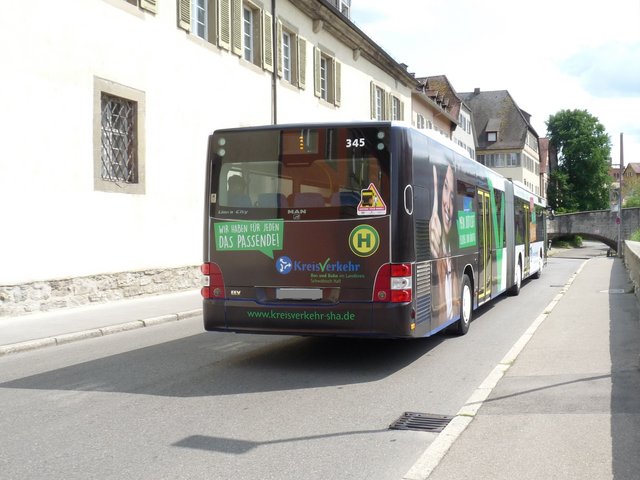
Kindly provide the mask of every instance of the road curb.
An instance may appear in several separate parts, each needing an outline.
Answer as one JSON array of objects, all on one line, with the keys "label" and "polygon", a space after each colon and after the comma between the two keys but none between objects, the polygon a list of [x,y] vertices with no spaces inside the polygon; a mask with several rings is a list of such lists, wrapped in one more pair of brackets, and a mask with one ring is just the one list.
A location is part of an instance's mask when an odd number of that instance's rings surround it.
[{"label": "road curb", "polygon": [[62,345],[78,341],[135,330],[141,328],[150,327],[176,321],[192,318],[202,314],[202,309],[195,309],[187,311],[164,315],[107,326],[43,338],[10,344],[0,346],[0,357],[11,354],[24,352],[49,347]]},{"label": "road curb", "polygon": [[452,420],[427,448],[416,462],[402,478],[402,480],[426,480],[436,468],[455,442],[471,423],[482,405],[525,347],[540,326],[544,322],[561,299],[566,293],[579,273],[590,260],[585,260],[570,277],[560,291],[543,310],[543,313],[536,318],[525,332],[468,399]]}]

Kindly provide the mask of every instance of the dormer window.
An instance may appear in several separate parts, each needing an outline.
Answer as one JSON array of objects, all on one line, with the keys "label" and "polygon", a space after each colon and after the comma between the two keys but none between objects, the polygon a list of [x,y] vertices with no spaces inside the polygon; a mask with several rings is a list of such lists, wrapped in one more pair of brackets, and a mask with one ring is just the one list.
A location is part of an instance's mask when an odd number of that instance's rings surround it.
[{"label": "dormer window", "polygon": [[496,118],[493,118],[488,120],[487,124],[485,129],[487,142],[496,142],[498,137],[498,133],[500,129],[500,120]]},{"label": "dormer window", "polygon": [[343,15],[350,19],[350,8],[351,0],[341,0],[340,5],[340,10]]},{"label": "dormer window", "polygon": [[335,7],[346,17],[350,19],[350,14],[351,0],[329,0],[329,3]]}]

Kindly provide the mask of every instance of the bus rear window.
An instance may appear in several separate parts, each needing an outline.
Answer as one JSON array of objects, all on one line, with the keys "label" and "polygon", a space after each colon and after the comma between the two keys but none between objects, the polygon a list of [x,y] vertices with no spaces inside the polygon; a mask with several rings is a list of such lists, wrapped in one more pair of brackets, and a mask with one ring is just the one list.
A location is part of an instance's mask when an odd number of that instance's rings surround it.
[{"label": "bus rear window", "polygon": [[251,130],[225,131],[214,135],[215,150],[211,190],[214,199],[212,215],[227,218],[297,218],[312,219],[339,218],[387,214],[389,201],[389,130],[385,128],[324,128],[293,130]]}]

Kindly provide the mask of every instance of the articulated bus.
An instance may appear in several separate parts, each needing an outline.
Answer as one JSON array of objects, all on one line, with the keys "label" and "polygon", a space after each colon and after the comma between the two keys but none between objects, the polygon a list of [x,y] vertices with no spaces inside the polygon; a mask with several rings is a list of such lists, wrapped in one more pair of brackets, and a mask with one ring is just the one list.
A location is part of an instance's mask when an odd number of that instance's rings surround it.
[{"label": "articulated bus", "polygon": [[202,290],[205,330],[255,333],[406,338],[429,336],[446,328],[460,335],[467,333],[473,310],[507,291],[518,295],[523,279],[541,274],[544,263],[544,200],[475,161],[446,138],[396,122],[277,125],[217,130],[210,136],[208,148],[204,236],[204,262],[201,268],[207,284]]}]

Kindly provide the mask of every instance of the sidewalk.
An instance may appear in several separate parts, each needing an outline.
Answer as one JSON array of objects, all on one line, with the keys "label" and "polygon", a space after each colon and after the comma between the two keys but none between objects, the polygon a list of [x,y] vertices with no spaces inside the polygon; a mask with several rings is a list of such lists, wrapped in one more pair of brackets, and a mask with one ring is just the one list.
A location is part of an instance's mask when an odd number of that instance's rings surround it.
[{"label": "sidewalk", "polygon": [[404,479],[425,478],[432,480],[488,479],[492,480],[601,479],[629,480],[639,478],[640,473],[640,333],[638,307],[631,282],[620,258],[595,257],[587,261],[559,301],[549,306],[539,320],[539,325],[523,336],[521,348],[509,353],[453,420],[421,458],[423,468],[408,472]]},{"label": "sidewalk", "polygon": [[202,311],[202,299],[199,289],[184,292],[117,301],[101,304],[97,304],[14,317],[0,317],[0,356],[7,354],[62,344],[75,341],[182,319],[200,315]]}]

